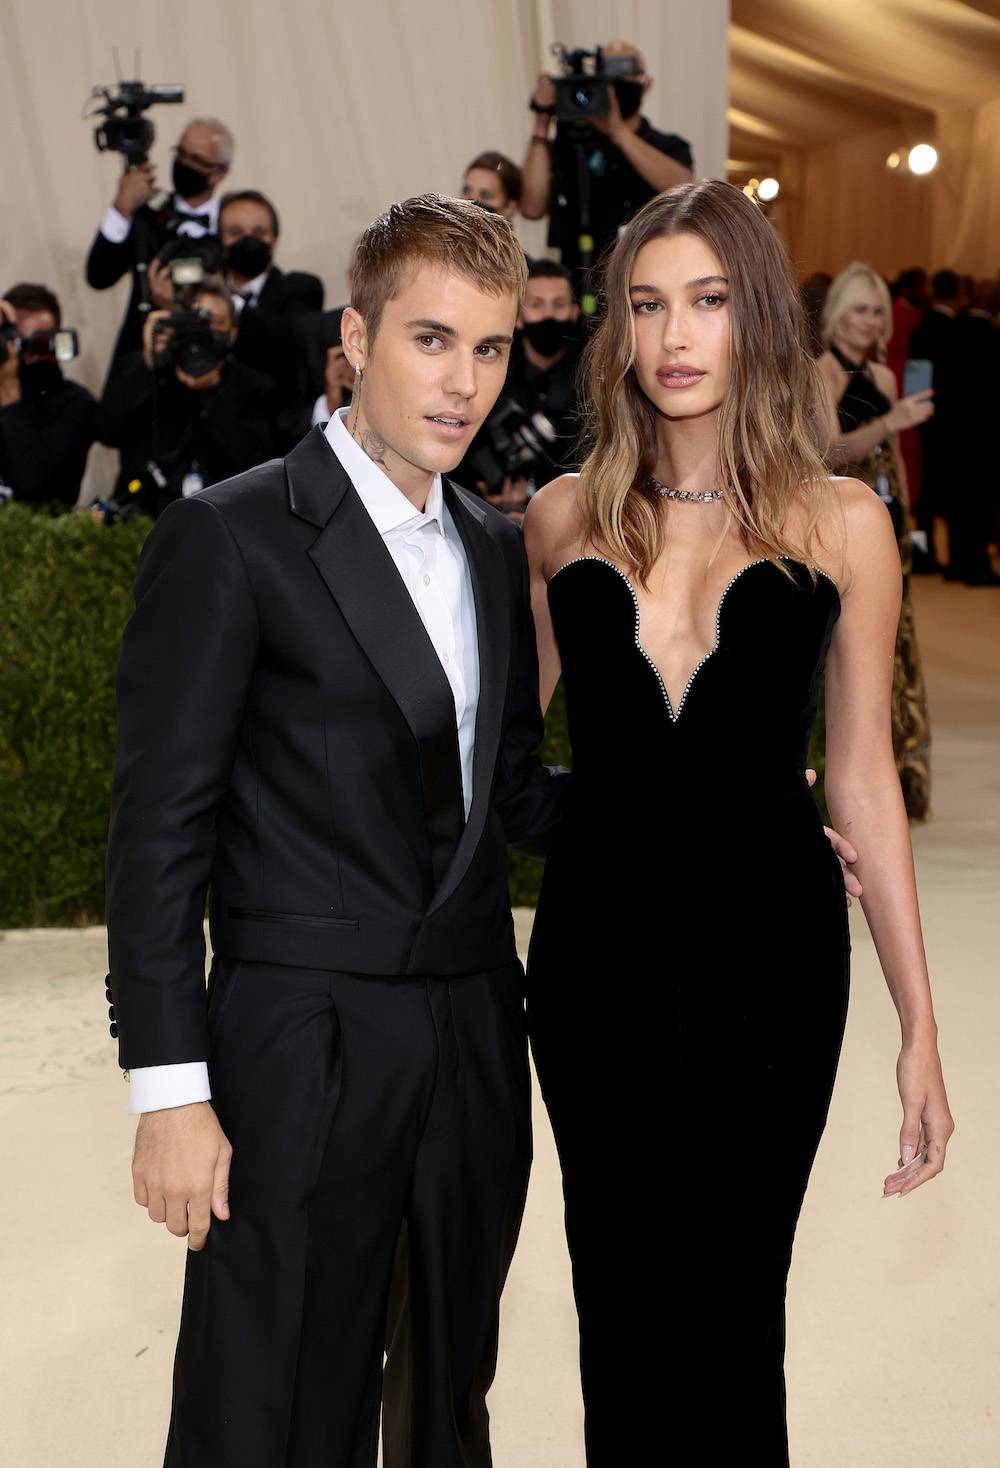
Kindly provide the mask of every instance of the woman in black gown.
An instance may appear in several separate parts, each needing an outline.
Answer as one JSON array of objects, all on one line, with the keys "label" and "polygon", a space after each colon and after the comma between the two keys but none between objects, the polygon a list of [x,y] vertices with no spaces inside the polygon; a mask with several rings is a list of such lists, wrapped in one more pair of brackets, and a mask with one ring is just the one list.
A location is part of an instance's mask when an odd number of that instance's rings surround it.
[{"label": "woman in black gown", "polygon": [[785,1286],[797,1218],[829,1106],[847,1010],[849,941],[841,874],[803,775],[823,661],[828,661],[828,799],[835,824],[857,845],[864,902],[902,1025],[900,1158],[914,1165],[886,1180],[886,1192],[908,1191],[939,1171],[950,1129],[915,901],[908,831],[891,751],[889,705],[900,561],[888,515],[866,485],[827,478],[820,456],[824,435],[797,295],[779,241],[758,209],[730,185],[705,180],[659,195],[626,226],[607,267],[605,315],[590,348],[588,387],[594,418],[594,445],[580,475],[557,479],[531,501],[525,525],[538,633],[543,704],[563,675],[574,760],[565,817],[547,860],[528,960],[528,1013],[535,1063],[560,1153],[577,1305],[590,1468],[648,1463],[787,1465],[783,1363]]}]

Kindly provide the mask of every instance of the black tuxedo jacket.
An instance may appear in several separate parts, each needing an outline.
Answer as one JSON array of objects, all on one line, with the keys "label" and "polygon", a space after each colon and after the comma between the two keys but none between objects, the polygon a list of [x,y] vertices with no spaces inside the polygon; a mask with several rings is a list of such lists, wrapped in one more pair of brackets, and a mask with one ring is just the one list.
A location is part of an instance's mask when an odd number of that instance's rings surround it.
[{"label": "black tuxedo jacket", "polygon": [[388,550],[321,430],[316,429],[283,461],[271,462],[168,507],[146,541],[136,577],[136,609],[125,632],[118,678],[119,740],[108,851],[108,921],[111,981],[122,1067],[208,1059],[202,916],[209,886],[212,947],[218,956],[375,975],[454,975],[496,968],[516,957],[507,889],[506,841],[544,837],[556,819],[561,784],[534,757],[542,732],[526,562],[520,532],[492,508],[446,483],[445,496],[466,550],[474,592],[481,671],[471,811],[466,822],[454,704],[448,681]]},{"label": "black tuxedo jacket", "polygon": [[319,278],[306,272],[284,272],[272,266],[255,305],[245,307],[240,313],[234,355],[259,372],[270,377],[287,398],[294,397],[296,369],[296,324],[303,316],[322,310],[324,287]]},{"label": "black tuxedo jacket", "polygon": [[138,237],[143,233],[151,259],[170,237],[166,214],[154,214],[144,205],[137,211],[127,238],[119,243],[111,242],[98,230],[88,254],[85,270],[87,282],[93,289],[102,290],[112,287],[127,272],[132,272],[132,287],[129,301],[112,355],[111,367],[121,356],[141,348],[144,316],[139,309],[142,298],[139,276],[136,271]]}]

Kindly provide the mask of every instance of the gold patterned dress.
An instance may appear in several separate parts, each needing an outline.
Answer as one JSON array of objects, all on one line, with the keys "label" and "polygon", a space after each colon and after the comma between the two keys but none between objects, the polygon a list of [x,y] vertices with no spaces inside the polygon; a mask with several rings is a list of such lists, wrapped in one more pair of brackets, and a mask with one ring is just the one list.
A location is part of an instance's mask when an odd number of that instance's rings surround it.
[{"label": "gold patterned dress", "polygon": [[[892,698],[892,728],[894,752],[908,817],[913,820],[926,820],[930,810],[930,729],[925,685],[917,642],[910,586],[912,564],[911,517],[899,476],[890,435],[861,459],[841,466],[836,472],[868,483],[888,507],[894,523],[903,572],[902,604],[896,642]],[[875,383],[869,367],[860,368],[830,346],[840,365],[850,374],[847,387],[837,406],[840,429],[845,434],[888,412],[892,405]]]}]

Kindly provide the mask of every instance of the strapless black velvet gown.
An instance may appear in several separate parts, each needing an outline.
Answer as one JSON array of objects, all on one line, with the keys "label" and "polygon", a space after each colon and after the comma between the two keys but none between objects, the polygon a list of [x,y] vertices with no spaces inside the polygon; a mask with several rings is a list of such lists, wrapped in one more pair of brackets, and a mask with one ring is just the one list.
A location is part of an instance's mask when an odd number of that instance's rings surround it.
[{"label": "strapless black velvet gown", "polygon": [[788,1463],[783,1362],[785,1286],[796,1222],[831,1098],[849,999],[849,940],[842,877],[803,773],[823,662],[841,605],[834,582],[793,560],[752,562],[730,581],[719,604],[715,647],[699,662],[675,708],[655,666],[643,651],[634,586],[613,563],[588,555],[554,574],[547,590],[562,663],[573,757],[565,815],[546,864],[528,961],[528,1016],[535,1063],[560,1153],[580,1331],[589,1468],[656,1465],[780,1468]]}]

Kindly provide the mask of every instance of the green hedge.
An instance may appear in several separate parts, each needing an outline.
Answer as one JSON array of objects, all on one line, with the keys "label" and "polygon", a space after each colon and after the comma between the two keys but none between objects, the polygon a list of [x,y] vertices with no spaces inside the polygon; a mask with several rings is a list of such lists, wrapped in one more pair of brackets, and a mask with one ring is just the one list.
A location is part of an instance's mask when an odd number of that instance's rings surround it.
[{"label": "green hedge", "polygon": [[108,528],[81,514],[41,512],[14,504],[0,510],[0,582],[3,609],[0,636],[0,926],[61,925],[104,921],[104,859],[115,745],[114,677],[123,627],[131,611],[134,570],[139,551],[151,522],[139,519]]},{"label": "green hedge", "polygon": [[[0,927],[102,922],[104,910],[104,859],[115,746],[114,679],[122,631],[131,611],[135,563],[151,522],[142,518],[108,528],[75,513],[45,513],[14,505],[0,511],[0,580],[4,609],[0,638]],[[549,706],[542,756],[547,764],[571,763],[561,685]],[[535,905],[542,869],[542,862],[511,852],[510,888],[513,905]],[[822,742],[815,731],[810,759],[822,771]],[[621,758],[627,751],[609,751],[609,758]]]}]

